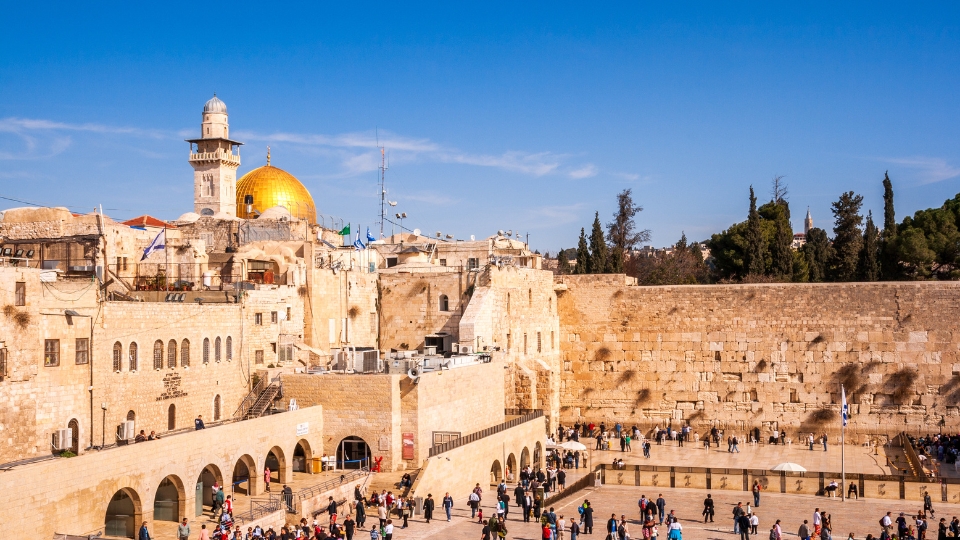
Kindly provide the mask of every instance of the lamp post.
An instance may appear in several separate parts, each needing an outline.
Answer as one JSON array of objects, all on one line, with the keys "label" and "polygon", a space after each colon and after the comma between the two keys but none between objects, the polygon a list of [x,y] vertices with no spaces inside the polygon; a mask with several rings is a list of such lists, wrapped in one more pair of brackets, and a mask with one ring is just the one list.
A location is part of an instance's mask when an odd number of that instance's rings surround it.
[{"label": "lamp post", "polygon": [[105,417],[107,410],[107,405],[104,401],[101,405],[102,411],[102,432],[101,449],[105,448]]}]

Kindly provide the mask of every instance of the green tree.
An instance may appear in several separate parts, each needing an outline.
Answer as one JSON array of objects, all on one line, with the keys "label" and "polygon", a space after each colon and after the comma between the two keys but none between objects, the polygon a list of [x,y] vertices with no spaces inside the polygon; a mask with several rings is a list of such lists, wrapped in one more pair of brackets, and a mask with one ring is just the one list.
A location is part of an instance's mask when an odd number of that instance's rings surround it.
[{"label": "green tree", "polygon": [[568,255],[562,247],[557,254],[558,267],[557,268],[558,274],[563,275],[572,274],[572,269],[569,260]]},{"label": "green tree", "polygon": [[792,281],[796,283],[804,283],[809,281],[809,269],[806,256],[804,251],[801,249],[793,252],[794,259],[793,266],[793,272]]},{"label": "green tree", "polygon": [[746,274],[750,274],[761,275],[765,273],[765,244],[762,232],[761,218],[757,210],[755,193],[752,186],[750,186],[749,193],[750,204],[746,232],[745,230],[746,249],[744,255],[744,265]]},{"label": "green tree", "polygon": [[581,228],[581,232],[576,253],[576,262],[574,270],[574,274],[586,274],[590,273],[590,254],[584,228]]},{"label": "green tree", "polygon": [[784,199],[771,201],[775,212],[774,220],[775,230],[773,240],[770,244],[770,273],[775,276],[791,280],[793,273],[794,251],[792,247],[793,233],[790,217],[789,204]]},{"label": "green tree", "polygon": [[675,245],[671,253],[664,251],[645,252],[631,258],[628,263],[628,275],[637,278],[639,285],[675,285],[705,283],[709,283],[709,272],[704,262],[701,246],[695,243],[689,244],[684,233],[681,238]]},{"label": "green tree", "polygon": [[859,272],[861,281],[875,281],[879,280],[880,270],[878,259],[879,251],[879,234],[872,218],[872,212],[868,212],[863,239],[863,245],[860,256],[860,267]]},{"label": "green tree", "polygon": [[829,276],[832,281],[852,281],[856,279],[863,242],[863,232],[861,228],[863,219],[860,213],[863,197],[851,191],[842,194],[839,199],[831,205],[835,221],[834,226],[834,238],[833,242],[834,254],[829,267]]},{"label": "green tree", "polygon": [[596,211],[590,238],[590,260],[589,273],[598,274],[608,273],[610,260],[609,261],[608,250],[602,226],[599,219],[599,213]]},{"label": "green tree", "polygon": [[886,171],[883,182],[884,215],[883,228],[880,240],[880,269],[882,280],[894,280],[899,278],[901,274],[897,253],[896,241],[898,229],[896,221],[894,206],[894,194],[891,181]]},{"label": "green tree", "polygon": [[644,209],[632,200],[632,189],[627,188],[617,195],[618,208],[613,217],[613,221],[607,224],[607,233],[610,246],[610,254],[609,271],[613,273],[620,273],[624,271],[624,262],[626,255],[636,248],[640,244],[650,240],[650,230],[637,230],[635,222],[635,216]]},{"label": "green tree", "polygon": [[827,280],[828,264],[833,256],[833,248],[824,230],[819,228],[813,228],[806,234],[806,242],[803,247],[803,251],[805,256],[809,282],[822,282]]},{"label": "green tree", "polygon": [[912,217],[905,217],[898,229],[896,252],[902,277],[914,279],[960,279],[960,193],[953,199],[947,200],[941,207],[917,211]]}]

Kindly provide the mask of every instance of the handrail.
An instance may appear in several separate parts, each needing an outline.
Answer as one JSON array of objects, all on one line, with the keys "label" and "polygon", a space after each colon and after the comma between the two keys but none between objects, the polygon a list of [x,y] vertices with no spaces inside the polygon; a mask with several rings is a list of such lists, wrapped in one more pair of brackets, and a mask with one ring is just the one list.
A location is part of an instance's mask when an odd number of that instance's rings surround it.
[{"label": "handrail", "polygon": [[254,521],[266,515],[279,511],[283,509],[283,494],[271,494],[266,498],[250,498],[250,510],[242,513],[235,513],[233,517],[236,524],[241,524]]},{"label": "handrail", "polygon": [[922,480],[926,480],[927,476],[924,470],[921,462],[915,449],[906,432],[901,432],[898,436],[905,455],[914,475]]},{"label": "handrail", "polygon": [[362,468],[340,476],[339,478],[335,478],[298,491],[295,495],[298,502],[312,497],[363,477],[371,475],[369,467],[362,467]]},{"label": "handrail", "polygon": [[265,386],[268,377],[261,377],[258,382],[244,398],[235,413],[233,418],[241,419],[245,416],[250,407],[255,403]]},{"label": "handrail", "polygon": [[542,410],[535,410],[535,411],[521,416],[508,421],[442,444],[434,446],[429,450],[429,457],[433,457],[437,455],[476,441],[486,437],[494,435],[503,431],[544,416]]}]

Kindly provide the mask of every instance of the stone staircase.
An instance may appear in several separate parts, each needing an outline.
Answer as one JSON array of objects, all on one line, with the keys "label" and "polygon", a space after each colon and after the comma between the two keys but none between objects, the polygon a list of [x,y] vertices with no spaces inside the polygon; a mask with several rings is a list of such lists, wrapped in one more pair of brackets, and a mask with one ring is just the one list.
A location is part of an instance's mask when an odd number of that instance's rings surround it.
[{"label": "stone staircase", "polygon": [[391,472],[372,473],[366,493],[368,495],[373,492],[391,491],[396,496],[401,496],[406,497],[409,493],[409,488],[405,488],[401,491],[398,487],[402,477],[406,473],[410,473],[412,478],[412,483],[415,482],[419,469],[415,470],[410,470]]}]

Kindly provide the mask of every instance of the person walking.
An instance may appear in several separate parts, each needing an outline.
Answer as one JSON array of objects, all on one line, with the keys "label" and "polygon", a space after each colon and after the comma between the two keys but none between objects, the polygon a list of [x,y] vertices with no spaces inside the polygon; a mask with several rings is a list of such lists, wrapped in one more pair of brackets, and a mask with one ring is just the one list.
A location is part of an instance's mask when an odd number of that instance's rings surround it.
[{"label": "person walking", "polygon": [[435,505],[435,502],[431,494],[428,493],[427,499],[423,502],[423,508],[424,516],[426,523],[429,523],[432,518]]},{"label": "person walking", "polygon": [[188,540],[190,535],[191,531],[190,527],[188,523],[188,519],[184,517],[180,523],[177,528],[177,534],[178,540]]},{"label": "person walking", "polygon": [[471,519],[475,518],[478,510],[479,510],[480,496],[475,489],[470,495],[468,500],[468,504],[471,509]]},{"label": "person walking", "polygon": [[338,505],[331,495],[328,499],[327,511],[329,515],[329,524],[332,525],[336,523],[337,519]]},{"label": "person walking", "polygon": [[451,513],[453,506],[453,499],[447,491],[442,501],[442,505],[444,509],[448,523],[451,521]]},{"label": "person walking", "polygon": [[268,492],[270,491],[271,471],[272,470],[268,467],[264,467],[264,479],[265,491]]},{"label": "person walking", "polygon": [[611,514],[611,518],[607,521],[606,528],[606,532],[613,538],[618,538],[619,536],[618,532],[619,526],[619,522],[615,514]]},{"label": "person walking", "polygon": [[932,500],[929,492],[925,492],[923,499],[923,508],[924,512],[929,512],[931,518],[935,518],[935,514],[934,510],[932,506]]},{"label": "person walking", "polygon": [[746,514],[742,506],[742,502],[738,502],[736,506],[734,507],[732,512],[733,516],[734,524],[734,534],[741,534],[740,521],[740,517]]},{"label": "person walking", "polygon": [[353,540],[356,528],[356,523],[353,518],[349,515],[343,520],[343,526],[346,538],[345,540]]},{"label": "person walking", "polygon": [[668,529],[668,534],[667,538],[670,540],[682,540],[682,526],[678,519],[672,519],[670,523]]},{"label": "person walking", "polygon": [[804,520],[800,527],[798,532],[798,536],[800,540],[810,540],[810,530],[808,524],[808,520]]},{"label": "person walking", "polygon": [[576,520],[572,520],[569,531],[570,533],[570,540],[577,540],[578,536],[581,531],[580,524]]},{"label": "person walking", "polygon": [[593,528],[594,524],[593,519],[593,513],[594,511],[591,504],[590,504],[589,500],[585,500],[584,504],[583,519],[583,524],[584,534],[593,534]]},{"label": "person walking", "polygon": [[750,520],[746,513],[741,513],[737,518],[737,523],[739,530],[741,540],[750,540]]},{"label": "person walking", "polygon": [[148,522],[144,521],[138,533],[138,540],[151,540],[151,538],[147,527],[147,523]]},{"label": "person walking", "polygon": [[361,529],[364,527],[366,516],[366,511],[363,499],[361,499],[356,501],[355,504],[356,526]]},{"label": "person walking", "polygon": [[659,524],[663,526],[665,515],[665,510],[666,502],[661,492],[655,502],[657,508],[659,520]]},{"label": "person walking", "polygon": [[750,522],[751,534],[758,534],[759,520],[758,516],[754,513],[749,516]]}]

